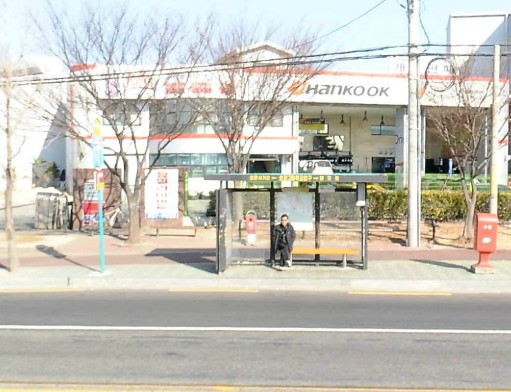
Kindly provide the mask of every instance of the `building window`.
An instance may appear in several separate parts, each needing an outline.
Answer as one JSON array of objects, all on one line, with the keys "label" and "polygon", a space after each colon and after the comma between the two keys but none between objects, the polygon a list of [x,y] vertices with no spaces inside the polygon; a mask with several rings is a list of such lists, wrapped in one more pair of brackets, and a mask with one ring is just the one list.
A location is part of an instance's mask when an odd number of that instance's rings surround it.
[{"label": "building window", "polygon": [[[191,177],[201,177],[206,174],[227,173],[228,169],[227,160],[225,154],[161,154],[154,165],[160,167],[164,166],[167,167],[174,167],[185,168]],[[150,162],[154,162],[156,158],[156,154],[151,154],[150,158]]]},{"label": "building window", "polygon": [[[264,108],[258,107],[249,111],[247,117],[247,124],[250,126],[257,127],[261,126],[262,122],[266,121],[268,114],[264,112]],[[271,127],[283,127],[283,114],[281,110],[276,110],[272,117],[267,121],[267,125]]]},{"label": "building window", "polygon": [[177,102],[174,100],[166,100],[154,103],[150,107],[150,130],[151,134],[164,134],[187,133],[194,133],[195,120],[197,116],[190,103],[184,100]]},{"label": "building window", "polygon": [[184,166],[189,166],[190,164],[190,154],[178,154],[177,157],[177,165]]},{"label": "building window", "polygon": [[283,127],[283,115],[282,111],[278,110],[272,117],[270,120],[270,126],[273,127]]},{"label": "building window", "polygon": [[207,116],[205,116],[200,114],[196,117],[195,121],[194,126],[192,130],[192,133],[199,134],[214,134],[215,132],[213,126],[208,123]]},{"label": "building window", "polygon": [[102,101],[103,121],[103,125],[115,125],[124,127],[139,126],[141,125],[141,111],[135,103],[127,101]]},{"label": "building window", "polygon": [[250,126],[258,126],[258,125],[260,121],[260,116],[258,112],[258,111],[253,110],[248,113],[247,120],[247,124]]},{"label": "building window", "polygon": [[218,169],[216,165],[214,166],[206,166],[206,169],[205,174],[216,174],[218,171]]},{"label": "building window", "polygon": [[164,100],[151,104],[150,111],[150,130],[151,134],[180,134],[184,133],[189,134],[215,134],[214,127],[210,124],[211,119],[215,119],[214,115],[203,114],[199,113],[192,103],[187,100],[181,100],[177,102],[174,100]]},{"label": "building window", "polygon": [[204,154],[205,160],[205,164],[210,165],[217,165],[218,163],[218,155],[216,154]]},{"label": "building window", "polygon": [[191,164],[194,165],[202,165],[203,163],[204,154],[191,154]]}]

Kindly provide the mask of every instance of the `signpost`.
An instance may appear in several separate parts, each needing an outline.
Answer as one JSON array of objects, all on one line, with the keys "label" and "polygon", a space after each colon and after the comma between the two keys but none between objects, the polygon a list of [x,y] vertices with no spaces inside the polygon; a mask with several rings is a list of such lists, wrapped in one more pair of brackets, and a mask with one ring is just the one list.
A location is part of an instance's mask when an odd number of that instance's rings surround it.
[{"label": "signpost", "polygon": [[95,118],[92,135],[92,140],[94,171],[95,188],[97,193],[98,205],[98,216],[99,238],[100,271],[102,274],[105,270],[105,259],[104,238],[103,195],[103,191],[105,186],[103,168],[103,141],[100,127],[100,120]]}]

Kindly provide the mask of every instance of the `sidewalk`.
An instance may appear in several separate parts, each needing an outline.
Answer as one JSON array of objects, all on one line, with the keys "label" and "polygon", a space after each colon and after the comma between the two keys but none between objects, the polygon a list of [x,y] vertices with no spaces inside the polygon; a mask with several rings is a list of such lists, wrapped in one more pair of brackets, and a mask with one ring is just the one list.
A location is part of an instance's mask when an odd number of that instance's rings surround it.
[{"label": "sidewalk", "polygon": [[[222,275],[215,274],[215,230],[200,229],[196,238],[176,236],[146,236],[142,245],[128,246],[122,241],[113,237],[105,236],[105,273],[99,272],[99,237],[75,233],[52,233],[35,231],[20,233],[18,243],[21,267],[15,274],[0,268],[0,291],[27,290],[84,290],[107,289],[117,290],[136,289],[158,289],[186,291],[287,290],[380,292],[442,293],[511,293],[511,249],[504,249],[491,256],[492,265],[496,271],[492,274],[474,274],[469,271],[470,266],[478,261],[477,253],[470,249],[441,247],[411,249],[395,244],[369,244],[369,269],[364,271],[350,264],[345,270],[338,266],[297,264],[290,269],[273,268],[264,264],[244,263],[230,265]],[[7,253],[5,240],[0,239],[0,264],[6,265]]]},{"label": "sidewalk", "polygon": [[[0,291],[11,290],[66,290],[121,289],[210,290],[322,290],[379,292],[383,291],[433,293],[511,293],[511,243],[509,233],[499,237],[499,252],[491,257],[495,273],[484,275],[470,273],[470,266],[477,263],[478,255],[473,249],[445,247],[423,245],[420,249],[412,249],[393,243],[369,242],[368,270],[364,271],[350,265],[345,269],[335,266],[296,265],[291,269],[282,270],[259,264],[232,264],[221,276],[215,273],[215,229],[199,229],[197,237],[165,236],[146,236],[144,243],[132,247],[113,237],[105,236],[105,273],[99,272],[99,237],[73,232],[68,233],[28,230],[33,225],[34,193],[18,195],[16,210],[18,226],[18,235],[18,245],[21,268],[15,273],[10,273],[0,267]],[[5,239],[0,232],[0,265],[8,265]],[[3,213],[0,209],[0,219]]]}]

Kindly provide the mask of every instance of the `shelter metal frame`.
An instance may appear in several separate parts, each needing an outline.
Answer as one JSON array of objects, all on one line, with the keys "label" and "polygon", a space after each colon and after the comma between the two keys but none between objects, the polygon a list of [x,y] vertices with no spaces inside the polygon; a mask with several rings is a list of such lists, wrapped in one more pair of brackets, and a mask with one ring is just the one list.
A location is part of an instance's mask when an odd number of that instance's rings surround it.
[{"label": "shelter metal frame", "polygon": [[[294,184],[312,183],[316,186],[310,190],[315,192],[314,215],[315,248],[320,248],[320,226],[321,222],[320,213],[322,186],[329,186],[341,184],[355,184],[356,200],[356,206],[360,208],[361,216],[361,249],[362,267],[365,271],[368,267],[367,244],[368,238],[367,193],[367,184],[387,182],[387,174],[361,173],[347,173],[327,175],[321,175],[304,173],[296,174],[267,173],[255,174],[243,174],[229,173],[227,174],[213,174],[204,176],[204,180],[214,180],[220,182],[220,188],[217,192],[217,204],[216,225],[217,229],[216,242],[216,269],[218,273],[224,272],[228,265],[229,252],[222,249],[222,241],[225,241],[224,235],[225,223],[225,214],[222,209],[225,192],[244,192],[248,191],[269,192],[270,196],[270,257],[273,261],[275,257],[273,238],[272,234],[275,220],[275,194],[282,189],[275,187],[275,183],[290,182]],[[257,188],[236,187],[235,184],[248,183],[262,184]],[[316,254],[314,261],[320,262],[320,254]]]}]

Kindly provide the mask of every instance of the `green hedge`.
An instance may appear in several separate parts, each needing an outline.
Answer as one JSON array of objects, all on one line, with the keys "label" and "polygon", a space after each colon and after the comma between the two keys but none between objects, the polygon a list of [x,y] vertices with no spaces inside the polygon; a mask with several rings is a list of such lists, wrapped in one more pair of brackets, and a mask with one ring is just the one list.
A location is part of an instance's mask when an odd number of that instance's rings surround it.
[{"label": "green hedge", "polygon": [[403,191],[390,191],[386,192],[376,191],[368,191],[368,215],[369,219],[382,220],[382,219],[397,220],[401,220],[406,216],[407,208],[407,193]]},{"label": "green hedge", "polygon": [[[464,219],[467,211],[463,195],[461,191],[448,191],[432,190],[432,191],[422,191],[422,218],[432,218],[438,221],[450,221]],[[407,191],[384,192],[378,191],[368,191],[368,211],[369,219],[378,220],[401,220],[406,218],[407,210]],[[511,193],[504,192],[499,194],[498,201],[498,211],[499,221],[503,222],[507,222],[511,221]],[[477,197],[476,208],[476,212],[489,212],[489,192],[479,192]]]},{"label": "green hedge", "polygon": [[[466,207],[462,191],[438,190],[422,191],[422,219],[431,218],[440,222],[460,220],[464,219],[466,215]],[[368,190],[368,215],[370,220],[402,220],[406,218],[408,208],[407,199],[407,192],[402,190],[390,191],[384,191]],[[345,206],[354,202],[350,197],[350,193],[337,192],[322,194],[322,214],[329,218],[334,217],[342,219],[350,219],[353,215],[353,210]],[[258,217],[269,219],[269,194],[264,192],[246,192],[243,198],[244,212],[250,209],[257,211]],[[511,192],[500,192],[498,199],[498,214],[500,222],[511,222]],[[479,192],[476,205],[476,212],[488,212],[490,194],[486,192]],[[215,192],[211,192],[208,216],[215,216]]]}]

